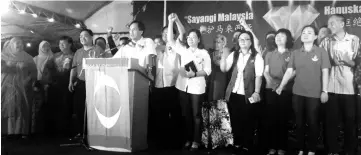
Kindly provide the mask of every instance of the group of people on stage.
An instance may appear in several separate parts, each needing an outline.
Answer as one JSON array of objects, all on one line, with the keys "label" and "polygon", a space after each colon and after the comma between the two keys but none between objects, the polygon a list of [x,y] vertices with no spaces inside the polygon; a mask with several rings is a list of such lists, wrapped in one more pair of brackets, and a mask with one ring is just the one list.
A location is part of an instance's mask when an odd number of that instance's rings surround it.
[{"label": "group of people on stage", "polygon": [[[201,135],[202,119],[201,110],[202,102],[226,99],[227,102],[234,141],[234,151],[250,155],[254,148],[254,133],[257,120],[260,116],[264,119],[259,126],[262,141],[268,154],[284,155],[287,149],[288,135],[287,122],[290,116],[288,107],[292,107],[296,125],[297,153],[311,155],[315,154],[319,131],[319,117],[321,103],[325,105],[324,121],[325,143],[330,154],[338,154],[341,150],[337,140],[339,132],[339,119],[343,122],[345,137],[344,152],[349,155],[355,154],[357,146],[357,130],[356,113],[357,101],[361,83],[361,64],[357,61],[361,58],[359,37],[345,32],[345,18],[341,15],[331,15],[328,21],[328,26],[318,29],[311,25],[304,26],[301,33],[302,48],[294,49],[294,42],[291,32],[284,28],[266,34],[266,47],[261,49],[259,41],[243,18],[240,23],[244,29],[235,32],[232,40],[234,47],[227,48],[227,37],[218,34],[214,42],[214,48],[207,51],[203,46],[201,32],[197,29],[190,29],[187,34],[177,15],[173,13],[168,16],[168,25],[162,29],[161,36],[154,39],[144,38],[145,26],[141,21],[133,21],[130,25],[129,38],[121,38],[119,51],[112,39],[111,31],[108,32],[108,41],[110,52],[106,52],[108,42],[103,38],[97,38],[93,45],[93,32],[87,28],[80,32],[80,43],[84,46],[75,52],[72,38],[65,36],[59,39],[60,52],[53,54],[48,41],[42,41],[39,46],[39,55],[33,58],[24,51],[22,39],[15,37],[5,43],[1,53],[1,88],[2,134],[26,136],[51,127],[58,132],[68,131],[72,107],[77,119],[77,129],[78,137],[84,133],[85,86],[85,75],[82,64],[83,58],[96,57],[110,58],[131,57],[137,59],[146,72],[151,72],[152,66],[155,66],[154,83],[151,90],[150,112],[157,136],[158,145],[169,145],[170,139],[176,139],[185,149],[198,150],[201,145]],[[175,129],[170,126],[181,128],[178,132],[166,131]],[[156,64],[151,63],[156,54]],[[195,67],[186,67],[193,63]],[[168,126],[163,125],[168,122]]]}]

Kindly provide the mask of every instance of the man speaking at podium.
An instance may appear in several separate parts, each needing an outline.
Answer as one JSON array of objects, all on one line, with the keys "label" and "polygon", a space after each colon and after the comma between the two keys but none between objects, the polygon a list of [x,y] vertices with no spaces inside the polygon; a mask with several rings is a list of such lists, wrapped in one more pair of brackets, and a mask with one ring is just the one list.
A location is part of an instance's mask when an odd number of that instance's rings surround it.
[{"label": "man speaking at podium", "polygon": [[143,35],[145,31],[145,26],[142,22],[138,21],[134,21],[130,23],[129,30],[129,37],[131,41],[126,45],[120,48],[117,53],[112,57],[115,58],[134,58],[139,60],[139,66],[146,69],[148,68],[149,67],[147,66],[152,64],[152,60],[151,62],[153,56],[156,55],[155,45],[152,39],[148,38],[143,38]]}]

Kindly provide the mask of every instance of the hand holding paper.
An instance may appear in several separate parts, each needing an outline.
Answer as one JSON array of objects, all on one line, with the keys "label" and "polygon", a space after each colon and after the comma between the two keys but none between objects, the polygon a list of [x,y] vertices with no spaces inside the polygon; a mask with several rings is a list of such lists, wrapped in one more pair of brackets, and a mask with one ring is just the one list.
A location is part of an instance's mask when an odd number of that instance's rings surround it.
[{"label": "hand holding paper", "polygon": [[195,72],[190,68],[190,69],[188,72],[186,69],[186,76],[189,78],[191,78],[195,76]]},{"label": "hand holding paper", "polygon": [[199,72],[198,71],[194,62],[195,61],[192,61],[188,63],[185,65],[185,70],[189,72],[191,70],[195,72]]}]

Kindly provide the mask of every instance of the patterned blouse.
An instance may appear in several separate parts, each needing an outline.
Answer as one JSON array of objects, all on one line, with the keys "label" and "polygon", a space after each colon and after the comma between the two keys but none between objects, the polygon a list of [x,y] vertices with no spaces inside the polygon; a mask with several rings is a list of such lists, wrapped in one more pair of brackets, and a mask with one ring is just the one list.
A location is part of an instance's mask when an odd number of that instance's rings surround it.
[{"label": "patterned blouse", "polygon": [[46,67],[51,74],[51,80],[53,84],[67,83],[68,79],[69,80],[71,65],[73,60],[74,54],[75,53],[68,53],[66,54],[62,52],[57,52],[59,53],[54,54],[53,59],[50,60]]}]

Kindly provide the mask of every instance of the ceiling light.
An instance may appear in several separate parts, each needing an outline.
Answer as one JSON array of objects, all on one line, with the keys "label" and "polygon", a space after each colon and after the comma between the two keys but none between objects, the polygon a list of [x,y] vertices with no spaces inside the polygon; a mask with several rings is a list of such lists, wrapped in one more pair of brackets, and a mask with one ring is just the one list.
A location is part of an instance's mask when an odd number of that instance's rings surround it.
[{"label": "ceiling light", "polygon": [[25,14],[25,10],[19,10],[20,15],[21,14]]},{"label": "ceiling light", "polygon": [[66,10],[66,12],[70,14],[71,13],[73,13],[73,10],[69,8],[64,9]]},{"label": "ceiling light", "polygon": [[54,22],[54,18],[48,18],[48,22]]},{"label": "ceiling light", "polygon": [[79,24],[80,23],[76,24],[75,25],[76,28],[80,28],[82,26]]},{"label": "ceiling light", "polygon": [[30,32],[33,33],[35,32],[31,30]]},{"label": "ceiling light", "polygon": [[27,43],[26,45],[27,47],[31,47],[31,43]]},{"label": "ceiling light", "polygon": [[35,18],[39,17],[38,16],[38,15],[34,13],[31,15]]}]

